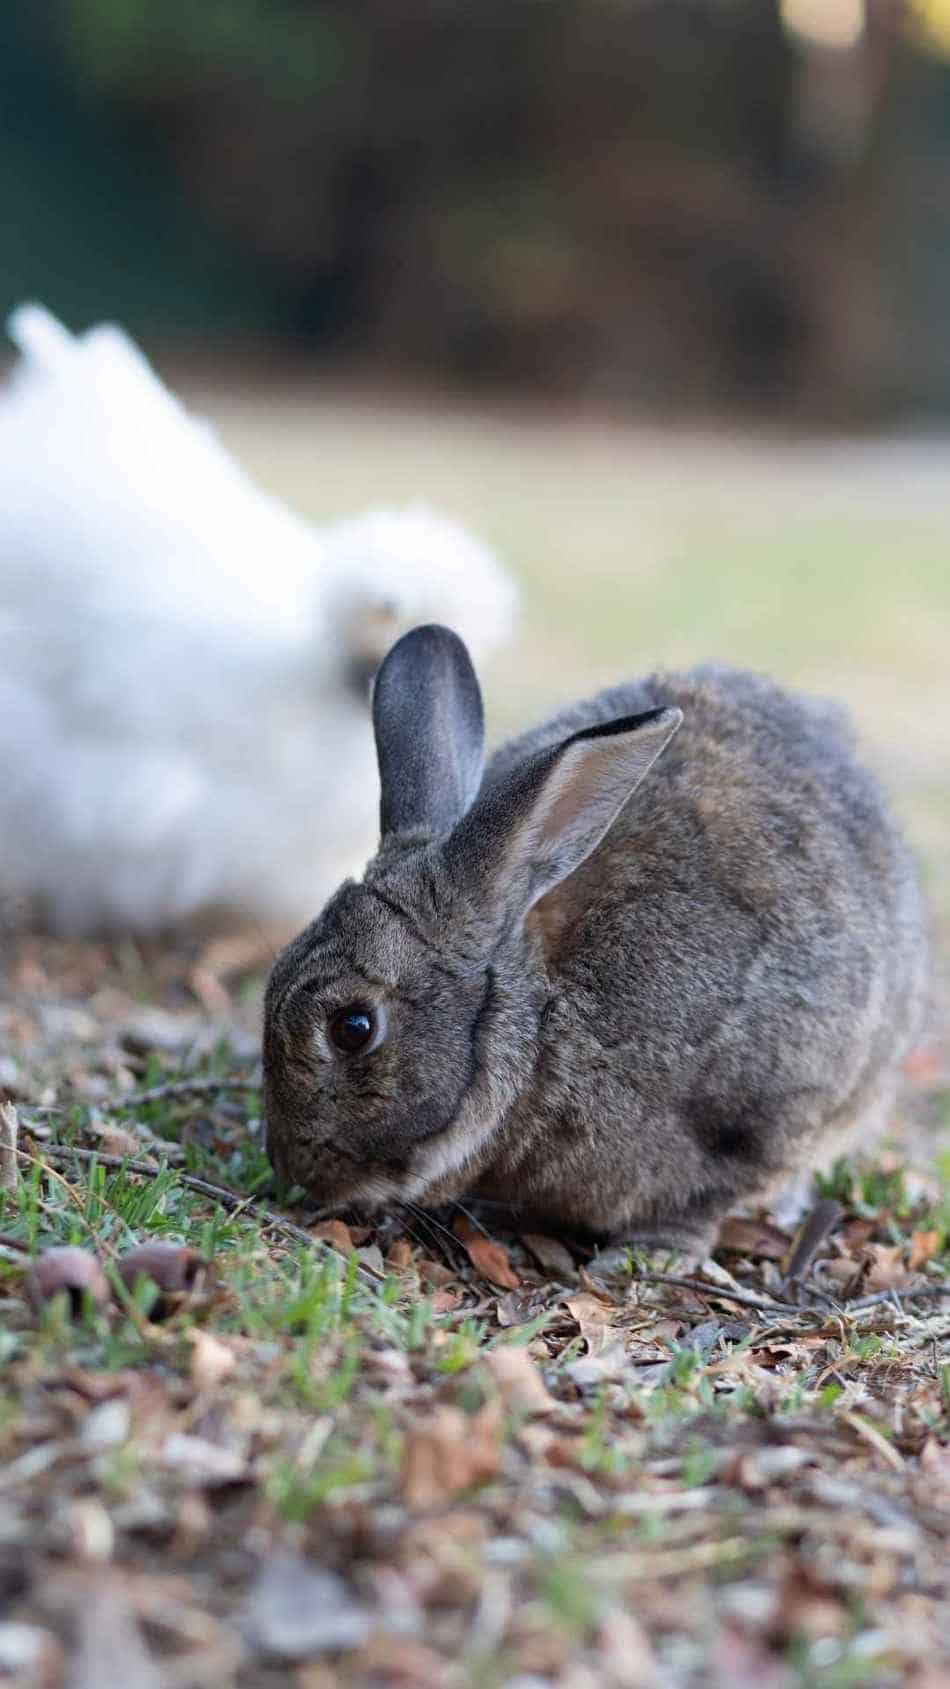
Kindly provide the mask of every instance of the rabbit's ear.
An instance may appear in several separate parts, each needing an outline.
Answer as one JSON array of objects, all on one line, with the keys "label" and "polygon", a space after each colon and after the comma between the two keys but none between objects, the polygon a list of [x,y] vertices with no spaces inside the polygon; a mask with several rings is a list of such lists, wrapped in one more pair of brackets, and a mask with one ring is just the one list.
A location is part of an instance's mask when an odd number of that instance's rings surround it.
[{"label": "rabbit's ear", "polygon": [[478,681],[463,641],[447,627],[431,624],[415,628],[394,644],[378,671],[373,692],[373,720],[381,784],[381,837],[410,832],[436,838],[448,834],[472,803],[481,781],[484,735],[482,699]]},{"label": "rabbit's ear", "polygon": [[682,714],[677,708],[661,708],[592,728],[528,759],[485,792],[455,830],[445,847],[449,872],[475,886],[492,904],[500,901],[509,917],[521,918],[537,900],[575,870],[598,845],[624,805],[682,723]]}]

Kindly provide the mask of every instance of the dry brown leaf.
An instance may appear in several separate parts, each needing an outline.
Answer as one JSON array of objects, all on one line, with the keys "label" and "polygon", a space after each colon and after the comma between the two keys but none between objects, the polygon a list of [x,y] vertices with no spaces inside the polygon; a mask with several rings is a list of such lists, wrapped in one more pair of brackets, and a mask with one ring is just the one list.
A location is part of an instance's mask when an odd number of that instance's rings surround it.
[{"label": "dry brown leaf", "polygon": [[498,1325],[504,1330],[528,1323],[546,1310],[547,1304],[544,1287],[532,1286],[527,1288],[511,1291],[497,1298],[495,1304],[495,1315]]},{"label": "dry brown leaf", "polygon": [[213,1391],[233,1372],[236,1364],[236,1356],[230,1347],[212,1334],[200,1328],[194,1328],[188,1335],[193,1347],[191,1366],[191,1380],[196,1389],[202,1392]]},{"label": "dry brown leaf", "polygon": [[314,1238],[329,1244],[335,1249],[348,1255],[354,1251],[355,1243],[349,1226],[340,1219],[331,1219],[310,1228],[310,1233]]},{"label": "dry brown leaf", "polygon": [[462,1296],[459,1291],[446,1288],[435,1291],[431,1302],[433,1314],[437,1316],[452,1312],[461,1305]]},{"label": "dry brown leaf", "polygon": [[812,1640],[840,1635],[847,1627],[849,1615],[845,1604],[834,1596],[832,1592],[813,1580],[799,1565],[791,1571],[783,1588],[777,1626],[781,1633],[790,1637],[803,1635]]},{"label": "dry brown leaf", "polygon": [[487,1236],[463,1215],[456,1217],[454,1225],[455,1234],[460,1238],[473,1265],[479,1273],[493,1284],[507,1290],[519,1289],[521,1281],[512,1265],[506,1247]]},{"label": "dry brown leaf", "polygon": [[181,1432],[172,1432],[165,1440],[159,1453],[162,1466],[181,1475],[186,1482],[198,1487],[212,1487],[239,1482],[245,1477],[248,1467],[247,1451],[222,1446],[202,1437]]},{"label": "dry brown leaf", "polygon": [[120,1369],[113,1372],[101,1373],[90,1372],[76,1365],[69,1365],[64,1370],[63,1376],[70,1389],[76,1391],[86,1402],[97,1403],[133,1391],[142,1382],[142,1374],[129,1370]]},{"label": "dry brown leaf", "polygon": [[154,1157],[148,1154],[141,1138],[126,1128],[112,1121],[92,1122],[86,1126],[86,1135],[95,1138],[104,1153],[144,1160],[154,1166],[159,1165]]},{"label": "dry brown leaf", "polygon": [[908,1271],[903,1259],[903,1245],[888,1246],[877,1244],[868,1244],[865,1249],[865,1258],[869,1263],[865,1278],[866,1288],[870,1291],[887,1290],[906,1285],[908,1278]]},{"label": "dry brown leaf", "polygon": [[214,1527],[214,1517],[205,1496],[200,1490],[186,1491],[179,1499],[175,1513],[174,1535],[171,1544],[171,1552],[175,1559],[186,1560],[193,1558],[208,1542]]},{"label": "dry brown leaf", "polygon": [[643,1340],[667,1345],[672,1342],[678,1342],[684,1330],[684,1322],[678,1319],[668,1318],[662,1318],[657,1320],[647,1328],[643,1327]]},{"label": "dry brown leaf", "polygon": [[731,1215],[720,1226],[718,1248],[756,1258],[779,1261],[785,1258],[791,1243],[791,1238],[789,1234],[768,1221]]},{"label": "dry brown leaf", "polygon": [[572,1279],[576,1277],[576,1270],[573,1258],[568,1248],[557,1239],[542,1234],[526,1233],[522,1235],[522,1241],[539,1266],[546,1272],[553,1275]]},{"label": "dry brown leaf", "polygon": [[728,1685],[730,1689],[790,1689],[791,1679],[787,1668],[766,1637],[750,1634],[747,1629],[728,1624],[723,1626],[711,1646],[709,1663],[712,1681],[718,1684]]},{"label": "dry brown leaf", "polygon": [[299,1666],[295,1672],[293,1681],[294,1689],[342,1689],[342,1680],[338,1671],[325,1664],[311,1663]]},{"label": "dry brown leaf", "polygon": [[248,1598],[242,1630],[254,1651],[281,1661],[305,1660],[318,1654],[356,1648],[367,1640],[372,1626],[371,1617],[340,1576],[290,1551],[280,1551],[265,1560]]},{"label": "dry brown leaf", "polygon": [[595,1355],[589,1355],[567,1363],[562,1370],[580,1390],[593,1390],[601,1384],[620,1381],[627,1375],[629,1368],[628,1358],[622,1342],[615,1342]]},{"label": "dry brown leaf", "polygon": [[539,1370],[523,1347],[508,1344],[491,1350],[485,1357],[485,1363],[506,1408],[511,1412],[528,1416],[550,1413],[556,1405],[543,1382]]},{"label": "dry brown leaf", "polygon": [[493,1284],[501,1288],[512,1290],[519,1288],[521,1282],[519,1276],[511,1264],[507,1251],[504,1246],[491,1239],[479,1237],[466,1242],[465,1246],[471,1262],[481,1274]]},{"label": "dry brown leaf", "polygon": [[938,1442],[931,1434],[923,1444],[919,1458],[921,1471],[926,1475],[927,1490],[932,1494],[936,1492],[943,1498],[950,1499],[950,1448],[947,1444]]},{"label": "dry brown leaf", "polygon": [[631,1613],[614,1608],[602,1621],[598,1641],[598,1650],[606,1681],[620,1689],[649,1689],[658,1681],[658,1663],[649,1638],[644,1628]]},{"label": "dry brown leaf", "polygon": [[587,1352],[590,1357],[598,1357],[616,1340],[612,1328],[615,1310],[590,1292],[581,1292],[563,1301],[576,1322],[587,1345]]},{"label": "dry brown leaf", "polygon": [[[64,1511],[63,1521],[65,1533],[72,1553],[82,1562],[108,1562],[113,1556],[115,1539],[113,1526],[109,1514],[95,1497],[85,1497],[69,1504]],[[109,1447],[110,1443],[93,1441],[91,1447]],[[112,1412],[111,1403],[109,1408],[100,1411]],[[124,1441],[124,1437],[118,1437],[115,1442]],[[128,1425],[127,1418],[124,1426],[127,1433]]]},{"label": "dry brown leaf", "polygon": [[67,1689],[104,1689],[105,1685],[122,1684],[125,1689],[160,1689],[162,1674],[144,1640],[122,1579],[114,1573],[104,1571],[91,1585],[77,1612],[78,1642],[66,1678]]},{"label": "dry brown leaf", "polygon": [[861,1250],[873,1235],[876,1228],[876,1220],[856,1218],[846,1222],[837,1235],[835,1242],[844,1253],[853,1254]]},{"label": "dry brown leaf", "polygon": [[436,1507],[493,1476],[498,1468],[500,1457],[500,1414],[497,1403],[491,1401],[470,1418],[459,1407],[439,1405],[427,1419],[415,1425],[407,1438],[403,1456],[402,1491],[407,1505],[417,1510]]},{"label": "dry brown leaf", "polygon": [[408,1238],[400,1237],[395,1240],[386,1254],[385,1261],[387,1267],[394,1271],[403,1271],[412,1264],[412,1247]]},{"label": "dry brown leaf", "polygon": [[911,1238],[911,1251],[908,1265],[911,1271],[917,1270],[924,1265],[938,1253],[941,1241],[941,1232],[937,1229],[914,1231]]},{"label": "dry brown leaf", "polygon": [[375,1683],[384,1683],[390,1689],[441,1689],[447,1680],[450,1669],[449,1662],[420,1640],[388,1632],[371,1639],[354,1657],[350,1663],[353,1671],[362,1679],[366,1678]]}]

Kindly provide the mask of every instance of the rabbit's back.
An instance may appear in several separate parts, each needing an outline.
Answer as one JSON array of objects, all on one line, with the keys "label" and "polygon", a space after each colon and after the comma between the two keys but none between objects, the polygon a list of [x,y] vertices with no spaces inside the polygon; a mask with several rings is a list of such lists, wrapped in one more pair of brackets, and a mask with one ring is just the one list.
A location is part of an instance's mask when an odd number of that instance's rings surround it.
[{"label": "rabbit's back", "polygon": [[659,707],[677,706],[685,717],[680,732],[622,812],[600,847],[547,901],[557,906],[564,897],[578,913],[586,903],[628,902],[640,893],[691,894],[698,912],[710,892],[761,922],[808,923],[821,912],[845,918],[855,941],[888,938],[913,950],[922,965],[923,914],[913,862],[877,782],[858,758],[848,717],[837,704],[791,693],[760,674],[709,666],[680,675],[661,673],[605,690],[498,749],[487,768],[484,785],[491,785],[517,763],[583,729]]},{"label": "rabbit's back", "polygon": [[[501,750],[487,770],[489,783],[518,760],[585,727],[660,705],[682,709],[683,726],[594,853],[533,912],[553,991],[537,1088],[524,1109],[544,1116],[563,1194],[563,1170],[593,1129],[598,1135],[596,1165],[606,1211],[625,1183],[635,1219],[659,1219],[753,1191],[813,1152],[816,1143],[887,1109],[899,1064],[919,1024],[926,977],[925,921],[913,865],[876,782],[857,760],[845,718],[835,708],[793,696],[759,675],[705,668],[685,675],[659,675],[605,692]],[[640,1177],[630,1181],[631,1140],[635,1141]],[[638,1192],[650,1192],[645,1216]]]}]

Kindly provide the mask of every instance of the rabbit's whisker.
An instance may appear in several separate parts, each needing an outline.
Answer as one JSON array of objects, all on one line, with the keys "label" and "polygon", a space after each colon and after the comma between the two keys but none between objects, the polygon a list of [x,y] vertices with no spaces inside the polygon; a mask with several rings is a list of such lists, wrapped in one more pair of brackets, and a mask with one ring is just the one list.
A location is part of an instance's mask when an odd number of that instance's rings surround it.
[{"label": "rabbit's whisker", "polygon": [[[459,1241],[451,1231],[426,1211],[405,1199],[399,1199],[398,1207],[411,1214],[424,1227],[430,1232],[447,1261],[454,1266],[455,1260],[453,1252],[459,1248]],[[451,1245],[451,1252],[446,1249],[443,1238]]]},{"label": "rabbit's whisker", "polygon": [[455,1208],[484,1236],[488,1237],[490,1235],[486,1228],[473,1212],[467,1208],[456,1198],[454,1204]]}]

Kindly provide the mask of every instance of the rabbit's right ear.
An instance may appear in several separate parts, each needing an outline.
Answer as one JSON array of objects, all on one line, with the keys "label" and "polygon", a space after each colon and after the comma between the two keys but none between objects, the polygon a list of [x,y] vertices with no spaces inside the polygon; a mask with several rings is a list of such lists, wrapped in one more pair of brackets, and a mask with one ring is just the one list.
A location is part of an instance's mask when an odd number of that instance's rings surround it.
[{"label": "rabbit's right ear", "polygon": [[372,709],[381,784],[381,838],[407,833],[433,838],[447,835],[465,813],[478,791],[482,770],[484,738],[483,705],[478,681],[463,641],[448,628],[433,623],[412,629],[390,649],[375,678]]}]

